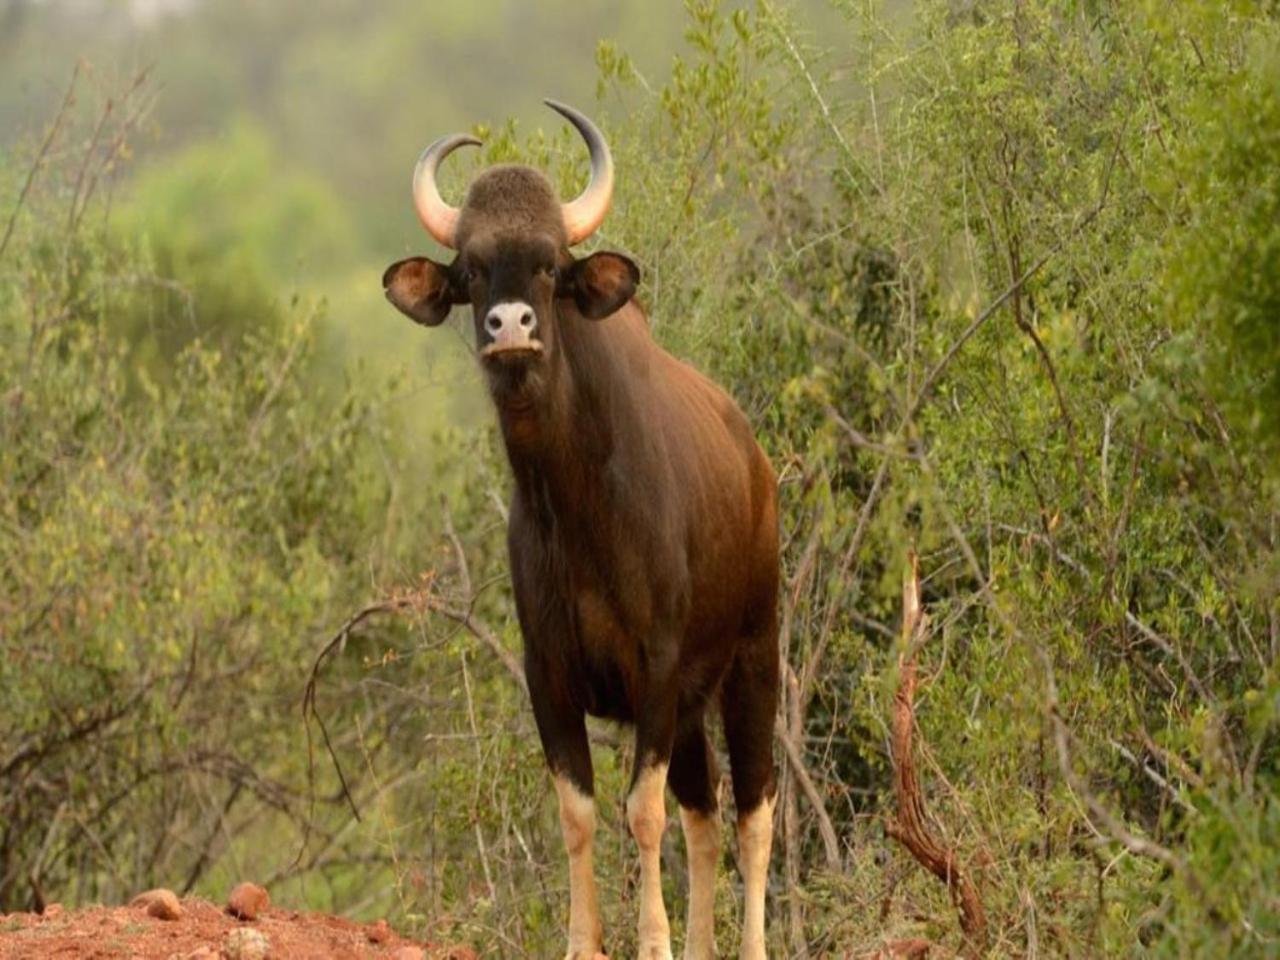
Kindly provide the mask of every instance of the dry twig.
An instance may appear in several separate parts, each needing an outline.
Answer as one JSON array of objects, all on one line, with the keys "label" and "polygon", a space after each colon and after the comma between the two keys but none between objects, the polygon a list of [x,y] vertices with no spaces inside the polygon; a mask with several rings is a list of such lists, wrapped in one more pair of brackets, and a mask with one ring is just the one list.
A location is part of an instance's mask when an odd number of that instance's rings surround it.
[{"label": "dry twig", "polygon": [[892,723],[892,747],[897,813],[886,820],[886,832],[904,845],[913,857],[947,885],[959,914],[969,956],[980,956],[985,952],[987,941],[985,911],[973,881],[954,850],[943,845],[929,824],[913,757],[914,697],[917,679],[917,654],[927,634],[927,622],[921,610],[918,559],[912,550],[904,573],[902,643],[899,658],[899,678]]}]

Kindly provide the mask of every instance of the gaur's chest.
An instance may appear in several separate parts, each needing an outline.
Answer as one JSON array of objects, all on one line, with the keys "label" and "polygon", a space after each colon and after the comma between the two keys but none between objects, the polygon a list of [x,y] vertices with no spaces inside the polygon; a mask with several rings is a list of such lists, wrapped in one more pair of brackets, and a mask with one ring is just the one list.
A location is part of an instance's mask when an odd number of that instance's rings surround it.
[{"label": "gaur's chest", "polygon": [[587,713],[630,721],[639,667],[639,649],[636,636],[625,624],[622,612],[596,586],[580,586],[569,598],[571,635],[563,639],[570,647],[566,661]]}]

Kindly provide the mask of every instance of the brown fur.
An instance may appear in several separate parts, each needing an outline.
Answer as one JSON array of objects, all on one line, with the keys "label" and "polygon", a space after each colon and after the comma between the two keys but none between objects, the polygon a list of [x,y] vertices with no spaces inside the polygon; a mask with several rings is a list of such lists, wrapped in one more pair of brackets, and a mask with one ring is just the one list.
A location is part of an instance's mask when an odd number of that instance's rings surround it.
[{"label": "brown fur", "polygon": [[520,234],[536,231],[545,232],[561,247],[565,242],[564,226],[560,216],[560,202],[552,185],[541,172],[522,165],[497,165],[486,170],[472,183],[461,211],[456,237],[459,249],[463,249],[479,234],[496,228]]},{"label": "brown fur", "polygon": [[[724,688],[738,804],[752,809],[772,784],[770,743],[776,680],[777,525],[774,476],[737,405],[713,383],[654,344],[640,308],[632,303],[598,325],[582,319],[571,304],[557,300],[563,364],[539,404],[500,408],[499,415],[517,484],[509,531],[513,578],[532,676],[544,676],[558,709],[639,721],[637,750],[643,764],[667,759],[680,734],[698,740],[703,710],[732,670],[735,680]],[[708,778],[692,774],[688,791],[673,783],[681,803],[703,809],[714,805]],[[586,770],[567,770],[585,788]],[[746,705],[759,717],[742,716]]]}]

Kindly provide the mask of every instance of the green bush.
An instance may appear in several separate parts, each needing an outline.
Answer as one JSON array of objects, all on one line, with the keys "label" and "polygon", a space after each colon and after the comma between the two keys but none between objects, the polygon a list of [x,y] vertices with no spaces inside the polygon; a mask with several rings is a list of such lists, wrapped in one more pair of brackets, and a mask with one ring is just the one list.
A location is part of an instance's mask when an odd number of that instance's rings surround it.
[{"label": "green bush", "polygon": [[[302,823],[305,802],[297,705],[316,634],[368,592],[367,581],[405,562],[412,540],[384,530],[392,488],[383,462],[392,424],[377,406],[389,387],[317,389],[314,367],[316,310],[276,302],[262,275],[246,281],[244,264],[233,257],[160,266],[112,231],[86,225],[64,233],[63,197],[37,180],[1,267],[6,295],[0,307],[0,477],[0,621],[4,622],[0,677],[6,705],[0,721],[0,903],[10,909],[51,892],[71,900],[119,899],[159,878],[192,887],[229,848],[245,847],[238,821],[248,811]],[[189,249],[155,217],[152,228],[165,250]],[[232,305],[243,325],[231,333],[209,301]],[[181,331],[181,344],[151,334],[158,328]]]}]

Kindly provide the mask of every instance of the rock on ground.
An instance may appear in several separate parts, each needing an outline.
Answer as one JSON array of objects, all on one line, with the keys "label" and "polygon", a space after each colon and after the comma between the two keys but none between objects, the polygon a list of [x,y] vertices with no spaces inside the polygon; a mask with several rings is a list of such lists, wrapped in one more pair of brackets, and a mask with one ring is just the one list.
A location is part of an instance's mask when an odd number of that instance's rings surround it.
[{"label": "rock on ground", "polygon": [[171,890],[164,888],[158,888],[141,893],[131,901],[131,906],[144,908],[148,915],[166,921],[174,921],[182,918],[183,910],[177,897]]},{"label": "rock on ground", "polygon": [[248,882],[242,882],[233,888],[228,897],[226,911],[236,918],[247,921],[254,921],[270,904],[270,897],[268,891],[262,887]]},{"label": "rock on ground", "polygon": [[245,927],[229,931],[223,939],[222,951],[227,960],[266,960],[270,951],[270,940],[258,930]]}]

